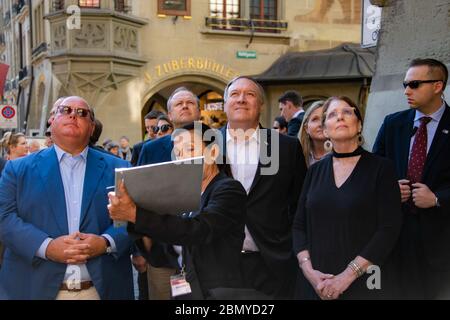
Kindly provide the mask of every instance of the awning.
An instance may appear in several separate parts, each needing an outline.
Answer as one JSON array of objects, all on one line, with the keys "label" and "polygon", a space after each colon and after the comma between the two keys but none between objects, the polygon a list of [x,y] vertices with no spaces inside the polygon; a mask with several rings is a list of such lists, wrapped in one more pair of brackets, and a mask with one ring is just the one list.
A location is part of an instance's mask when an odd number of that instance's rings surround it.
[{"label": "awning", "polygon": [[335,80],[358,80],[372,78],[375,67],[375,48],[361,48],[359,44],[351,44],[347,43],[331,49],[314,51],[300,52],[293,52],[287,53],[274,62],[271,67],[260,75],[253,76],[257,81],[263,84],[287,82],[315,82]]}]

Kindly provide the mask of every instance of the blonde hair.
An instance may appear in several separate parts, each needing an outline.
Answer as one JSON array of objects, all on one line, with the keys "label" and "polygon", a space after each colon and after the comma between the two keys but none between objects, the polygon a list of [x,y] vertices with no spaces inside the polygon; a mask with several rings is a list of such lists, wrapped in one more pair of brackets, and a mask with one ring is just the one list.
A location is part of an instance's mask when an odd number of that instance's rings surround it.
[{"label": "blonde hair", "polygon": [[310,165],[309,160],[310,154],[313,148],[313,144],[312,143],[311,138],[306,131],[308,122],[311,115],[314,111],[324,106],[325,101],[320,100],[315,102],[306,110],[300,129],[298,136],[299,139],[302,147],[305,160],[307,167],[311,166]]},{"label": "blonde hair", "polygon": [[0,140],[0,146],[4,149],[9,156],[11,147],[14,147],[18,145],[20,137],[24,137],[25,139],[25,135],[22,133],[17,133],[13,134],[12,132],[6,132],[4,135],[2,140]]}]

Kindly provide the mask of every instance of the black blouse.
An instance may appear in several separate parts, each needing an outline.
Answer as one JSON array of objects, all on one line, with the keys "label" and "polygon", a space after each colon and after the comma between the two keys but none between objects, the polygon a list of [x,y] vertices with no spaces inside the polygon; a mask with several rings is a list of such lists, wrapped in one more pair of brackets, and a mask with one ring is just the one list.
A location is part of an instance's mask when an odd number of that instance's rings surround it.
[{"label": "black blouse", "polygon": [[240,258],[244,237],[244,223],[246,211],[246,193],[241,184],[220,172],[209,184],[201,197],[201,205],[199,211],[179,216],[160,215],[137,208],[136,225],[128,224],[128,231],[148,236],[154,239],[165,243],[183,246],[183,257],[187,273],[186,278],[190,282],[193,293],[191,298],[200,299],[208,297],[210,289],[222,287],[227,288],[238,288],[242,286],[242,281],[240,271]]},{"label": "black blouse", "polygon": [[[364,151],[351,174],[339,189],[335,184],[333,168],[333,157],[330,155],[313,165],[308,172],[300,199],[293,227],[294,249],[296,255],[303,250],[309,250],[313,268],[322,272],[336,275],[345,270],[349,262],[358,255],[381,267],[396,243],[401,227],[402,220],[400,191],[393,166],[390,161],[368,152]],[[347,293],[346,297],[357,298],[364,298],[368,292],[365,282],[367,276],[363,276],[352,284]],[[383,280],[383,267],[381,274]]]}]

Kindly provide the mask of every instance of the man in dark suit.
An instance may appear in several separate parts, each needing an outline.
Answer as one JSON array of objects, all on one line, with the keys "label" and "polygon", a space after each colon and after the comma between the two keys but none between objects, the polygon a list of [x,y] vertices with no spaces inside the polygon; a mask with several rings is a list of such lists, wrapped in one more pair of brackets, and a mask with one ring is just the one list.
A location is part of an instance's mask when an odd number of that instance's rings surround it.
[{"label": "man in dark suit", "polygon": [[147,141],[143,141],[134,145],[133,148],[131,163],[134,166],[136,166],[138,162],[140,153],[141,153],[144,143],[153,140],[157,137],[157,135],[154,130],[155,127],[157,127],[157,120],[160,115],[164,113],[161,112],[156,110],[151,110],[144,118],[144,122],[146,130],[148,136],[148,140]]},{"label": "man in dark suit", "polygon": [[58,107],[53,117],[51,127],[54,146],[23,158],[8,162],[0,180],[0,240],[6,246],[3,264],[0,270],[0,283],[10,299],[32,300],[53,299],[67,300],[132,299],[133,295],[132,269],[129,256],[131,243],[125,228],[114,228],[107,211],[108,200],[106,188],[114,183],[114,169],[128,166],[127,162],[89,148],[88,143],[94,128],[94,113],[85,100],[79,97],[67,97]]},{"label": "man in dark suit", "polygon": [[276,131],[260,127],[259,122],[261,111],[265,103],[264,92],[261,86],[252,79],[245,77],[238,77],[230,82],[225,89],[224,98],[228,124],[222,131],[226,156],[234,178],[241,182],[248,194],[245,238],[242,253],[242,272],[246,287],[255,289],[274,298],[292,298],[298,268],[292,250],[292,223],[306,171],[305,162],[298,138],[281,135]]},{"label": "man in dark suit", "polygon": [[279,108],[281,113],[281,116],[285,118],[288,123],[288,135],[291,136],[297,137],[300,130],[301,125],[305,112],[303,109],[303,100],[300,94],[296,91],[287,91],[278,100],[279,104]]},{"label": "man in dark suit", "polygon": [[[146,253],[143,247],[144,243],[139,243],[141,250],[149,263],[148,275],[149,279],[150,295],[151,300],[155,299],[158,300],[170,298],[170,277],[179,266],[177,261],[178,255],[174,250],[173,246],[153,241],[151,245],[150,255]],[[184,87],[180,87],[173,92],[167,101],[168,115],[175,128],[179,128],[187,124],[200,118],[199,100],[196,95]],[[138,165],[152,164],[176,160],[172,155],[173,143],[171,135],[168,135],[145,143],[140,154]]]},{"label": "man in dark suit", "polygon": [[389,115],[385,118],[374,145],[373,151],[394,161],[401,191],[404,216],[404,224],[397,248],[393,255],[399,273],[397,277],[401,288],[401,298],[426,299],[450,298],[450,152],[450,108],[443,99],[443,95],[448,77],[448,70],[444,64],[434,59],[417,59],[412,61],[405,77],[405,94],[411,109]]}]

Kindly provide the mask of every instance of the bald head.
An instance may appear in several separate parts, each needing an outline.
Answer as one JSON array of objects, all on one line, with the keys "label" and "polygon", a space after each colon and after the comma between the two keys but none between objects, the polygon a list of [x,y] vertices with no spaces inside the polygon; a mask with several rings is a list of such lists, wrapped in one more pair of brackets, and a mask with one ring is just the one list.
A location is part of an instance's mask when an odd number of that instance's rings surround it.
[{"label": "bald head", "polygon": [[63,96],[63,97],[58,98],[53,105],[51,110],[50,111],[50,115],[48,120],[47,122],[50,126],[53,121],[55,115],[57,111],[58,106],[59,107],[66,97]]}]

